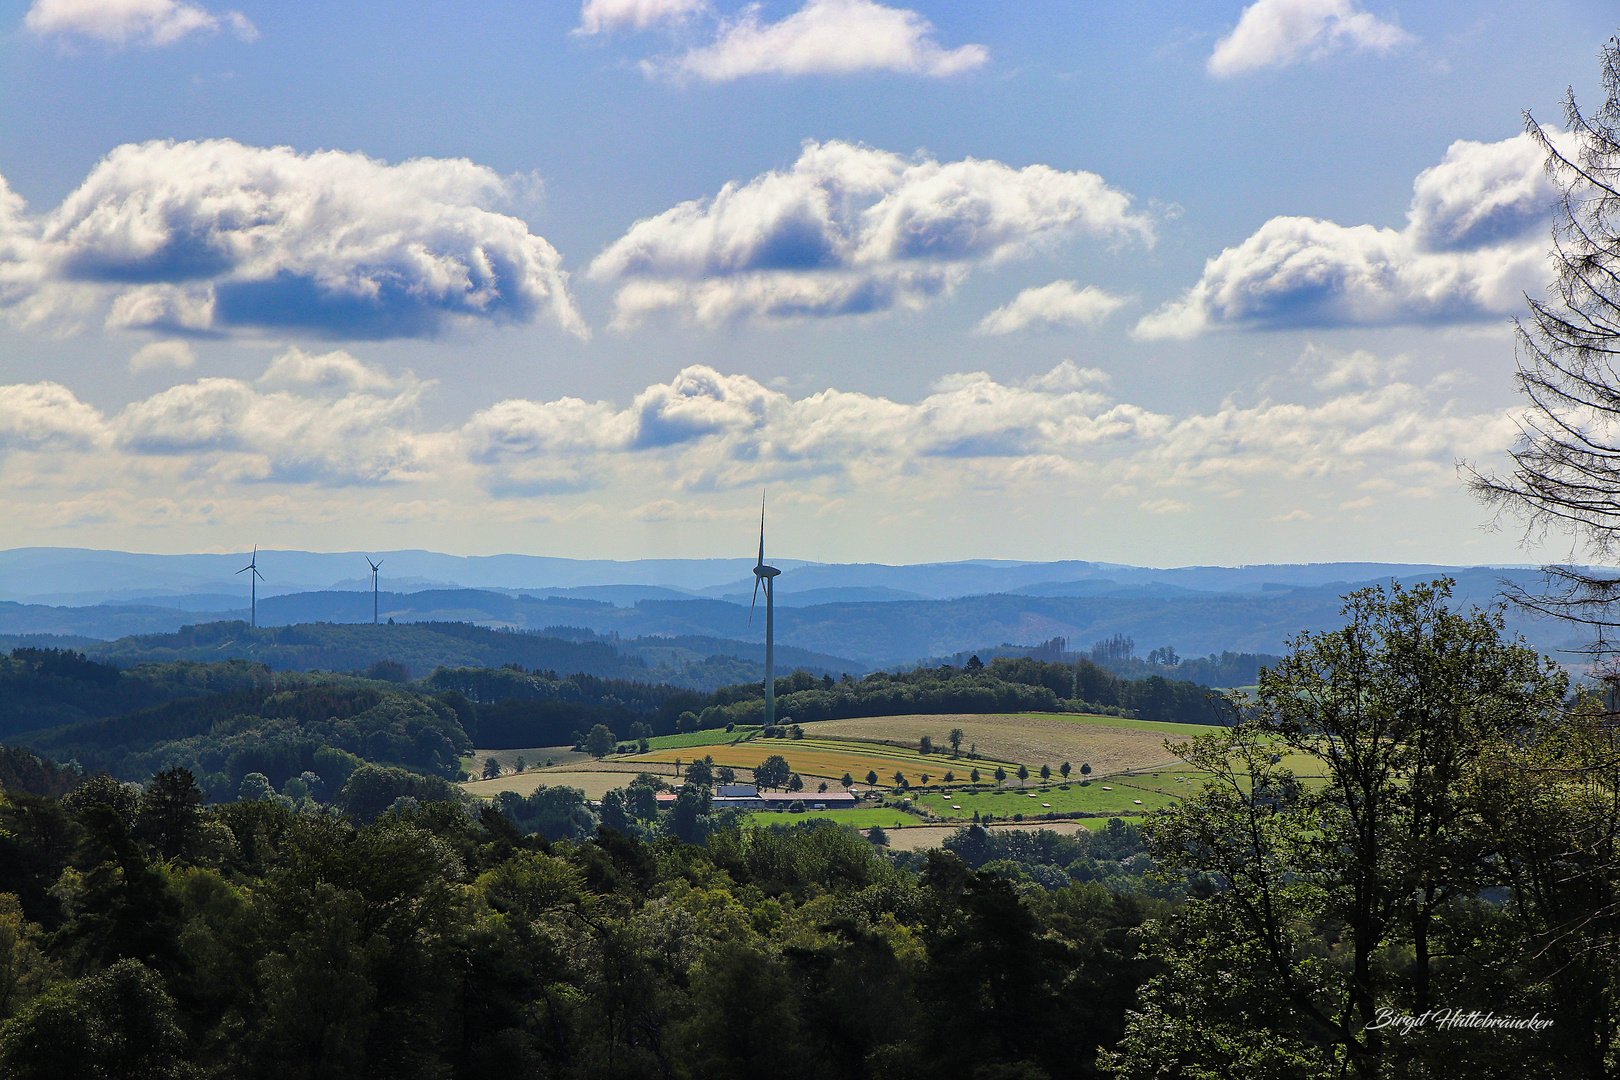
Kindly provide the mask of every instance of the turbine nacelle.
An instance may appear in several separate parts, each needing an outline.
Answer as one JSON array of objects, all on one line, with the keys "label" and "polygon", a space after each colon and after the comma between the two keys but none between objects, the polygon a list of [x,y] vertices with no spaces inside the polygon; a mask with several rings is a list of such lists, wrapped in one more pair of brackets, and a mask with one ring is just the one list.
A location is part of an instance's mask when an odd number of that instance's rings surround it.
[{"label": "turbine nacelle", "polygon": [[236,572],[238,574],[251,571],[254,577],[263,580],[263,575],[256,569],[256,547],[255,547],[249,564]]}]

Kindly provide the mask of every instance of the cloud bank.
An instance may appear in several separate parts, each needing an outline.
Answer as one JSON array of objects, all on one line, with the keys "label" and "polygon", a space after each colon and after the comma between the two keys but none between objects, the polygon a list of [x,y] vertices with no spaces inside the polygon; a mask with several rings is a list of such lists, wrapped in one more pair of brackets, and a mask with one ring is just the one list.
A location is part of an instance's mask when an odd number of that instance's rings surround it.
[{"label": "cloud bank", "polygon": [[1414,40],[1407,32],[1360,9],[1355,0],[1259,0],[1245,8],[1233,30],[1218,41],[1206,67],[1215,77],[1229,77],[1263,68],[1288,66],[1305,59],[1315,59],[1346,48],[1384,53]]},{"label": "cloud bank", "polygon": [[1111,244],[1153,241],[1152,221],[1131,209],[1131,198],[1092,173],[970,159],[945,163],[836,141],[806,143],[797,161],[786,171],[768,173],[742,184],[728,183],[712,198],[689,201],[636,224],[590,263],[590,278],[615,285],[617,322],[629,326],[654,311],[674,309],[709,325],[746,317],[775,319],[876,313],[896,308],[918,309],[953,289],[973,268],[1020,257],[1080,235]]},{"label": "cloud bank", "polygon": [[1183,513],[1252,514],[1321,525],[1367,509],[1369,499],[1433,498],[1457,486],[1452,461],[1494,454],[1515,436],[1511,413],[1459,406],[1444,378],[1421,384],[1400,378],[1404,360],[1308,351],[1296,373],[1303,399],[1267,396],[1177,416],[1114,398],[1105,373],[1066,362],[1039,376],[1014,382],[971,371],[940,378],[915,401],[835,389],[789,395],[744,376],[694,364],[620,402],[567,398],[502,400],[447,426],[424,424],[420,404],[432,387],[411,375],[386,372],[348,353],[288,350],[254,380],[206,377],[176,384],[116,411],[103,411],[53,382],[0,386],[0,471],[8,505],[36,532],[100,522],[142,531],[296,520],[304,528],[389,522],[436,528],[452,522],[587,522],[595,518],[743,522],[762,483],[814,516],[882,527],[964,526],[963,505],[1078,522],[1106,513],[1112,530]]},{"label": "cloud bank", "polygon": [[24,17],[24,28],[39,36],[92,40],[115,47],[131,46],[160,47],[170,45],[192,36],[210,34],[226,26],[241,40],[251,41],[258,37],[258,30],[241,12],[232,10],[218,16],[198,6],[172,0],[35,0]]},{"label": "cloud bank", "polygon": [[293,348],[277,356],[256,381],[208,377],[176,385],[107,414],[55,383],[0,385],[0,452],[98,452],[117,455],[125,465],[147,459],[179,460],[190,474],[243,483],[277,482],[331,487],[416,482],[472,483],[500,498],[630,487],[673,493],[723,491],[796,478],[822,478],[834,489],[929,475],[1014,478],[1021,473],[1113,478],[1168,489],[1261,477],[1276,479],[1364,473],[1381,463],[1447,469],[1456,456],[1486,454],[1511,441],[1513,427],[1506,413],[1479,414],[1455,409],[1441,383],[1419,386],[1396,378],[1398,366],[1361,352],[1340,358],[1309,351],[1304,361],[1327,398],[1314,404],[1263,399],[1248,406],[1229,401],[1214,412],[1175,417],[1110,397],[1107,374],[1066,361],[1041,376],[1011,385],[980,371],[945,376],[914,403],[831,388],[795,398],[748,377],[694,364],[621,404],[572,398],[501,400],[448,429],[423,427],[418,406],[430,383],[384,371],[340,350],[316,355]]},{"label": "cloud bank", "polygon": [[[1442,162],[1417,176],[1404,230],[1363,225],[1345,226],[1315,218],[1279,217],[1267,221],[1251,237],[1208,261],[1198,282],[1184,296],[1139,320],[1135,332],[1142,338],[1188,338],[1221,326],[1257,329],[1452,323],[1504,317],[1520,309],[1524,294],[1545,284],[1551,209],[1559,193],[1545,171],[1542,151],[1527,134],[1493,144],[1461,140],[1451,144]],[[1569,137],[1553,132],[1561,144]]]},{"label": "cloud bank", "polygon": [[582,337],[587,331],[569,296],[559,253],[519,219],[488,208],[512,201],[509,187],[494,171],[462,159],[416,159],[392,166],[358,154],[335,151],[301,154],[284,147],[258,149],[229,140],[125,144],[109,154],[59,207],[37,220],[26,218],[16,197],[0,187],[0,301],[17,323],[78,316],[100,302],[108,327],[211,336],[268,329],[344,339],[418,338],[461,326],[527,322],[543,315]]}]

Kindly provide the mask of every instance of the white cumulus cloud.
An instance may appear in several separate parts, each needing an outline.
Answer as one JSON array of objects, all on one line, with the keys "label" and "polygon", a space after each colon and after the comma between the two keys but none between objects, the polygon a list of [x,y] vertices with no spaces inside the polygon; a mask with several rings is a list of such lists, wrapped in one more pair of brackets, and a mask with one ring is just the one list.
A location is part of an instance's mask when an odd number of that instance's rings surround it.
[{"label": "white cumulus cloud", "polygon": [[129,362],[130,370],[135,373],[165,367],[188,368],[194,366],[197,358],[193,347],[188,341],[171,339],[150,342],[143,346],[132,355]]},{"label": "white cumulus cloud", "polygon": [[101,413],[92,406],[82,402],[67,388],[53,381],[34,384],[15,384],[0,386],[0,449],[48,450],[92,447],[107,440],[107,428]]},{"label": "white cumulus cloud", "polygon": [[1131,197],[1086,171],[1064,172],[1040,164],[1018,169],[1000,162],[972,159],[945,163],[836,141],[807,144],[792,168],[724,186],[713,198],[689,201],[636,224],[595,259],[587,271],[594,280],[617,283],[618,321],[629,324],[658,309],[682,309],[702,322],[714,323],[744,316],[784,318],[878,312],[897,307],[918,308],[955,287],[973,267],[1018,257],[1081,234],[1110,243],[1153,240],[1152,221],[1130,209]]},{"label": "white cumulus cloud", "polygon": [[1258,0],[1244,9],[1234,30],[1218,41],[1207,63],[1208,72],[1221,78],[1262,68],[1284,66],[1346,48],[1385,52],[1414,40],[1406,31],[1363,10],[1355,0]]},{"label": "white cumulus cloud", "polygon": [[393,377],[380,367],[368,364],[341,350],[320,354],[312,354],[295,347],[273,359],[266,371],[257,381],[260,386],[275,388],[300,388],[361,393],[392,392],[419,385],[414,376]]},{"label": "white cumulus cloud", "polygon": [[244,40],[253,40],[259,35],[252,23],[239,11],[228,11],[221,16],[197,6],[173,0],[35,0],[24,17],[24,27],[37,35],[89,39],[120,47],[130,45],[154,47],[170,45],[192,35],[217,32],[223,24]]},{"label": "white cumulus cloud", "polygon": [[[1362,325],[1457,322],[1499,317],[1518,311],[1525,292],[1538,290],[1547,280],[1547,234],[1557,190],[1542,168],[1543,157],[1528,134],[1495,143],[1453,142],[1442,162],[1417,176],[1406,228],[1398,230],[1367,225],[1348,226],[1308,217],[1277,217],[1266,222],[1250,237],[1208,261],[1198,282],[1185,295],[1139,320],[1135,333],[1144,338],[1188,338],[1212,328]],[[1555,141],[1567,142],[1566,134],[1552,132]]]},{"label": "white cumulus cloud", "polygon": [[1046,285],[1023,290],[1010,302],[988,313],[975,328],[983,334],[1009,334],[1031,326],[1062,327],[1088,327],[1098,325],[1127,302],[1126,298],[1114,295],[1091,285],[1079,287],[1075,281],[1061,280]]},{"label": "white cumulus cloud", "polygon": [[709,8],[706,0],[585,0],[581,10],[581,22],[577,32],[584,34],[604,33],[623,28],[639,30],[662,24],[677,23]]},{"label": "white cumulus cloud", "polygon": [[569,296],[559,253],[518,218],[490,209],[514,198],[507,184],[491,170],[462,159],[414,159],[393,166],[355,153],[332,151],[302,154],[285,147],[257,148],[226,140],[127,144],[111,152],[61,205],[37,221],[21,220],[0,189],[0,306],[10,305],[20,321],[53,297],[103,297],[110,327],[210,334],[266,329],[352,339],[427,336],[456,326],[529,321],[545,313],[573,334],[588,334]]},{"label": "white cumulus cloud", "polygon": [[802,9],[777,22],[762,22],[758,5],[748,5],[737,18],[721,21],[715,41],[666,61],[651,61],[644,65],[648,72],[721,81],[762,74],[786,75],[839,74],[880,70],[935,77],[949,76],[980,67],[988,61],[988,52],[982,45],[970,44],[947,50],[935,40],[933,25],[919,13],[866,0],[809,0]]},{"label": "white cumulus cloud", "polygon": [[[407,478],[423,468],[432,435],[412,430],[422,387],[412,379],[397,380],[403,387],[358,389],[344,383],[286,377],[304,362],[306,374],[324,358],[280,359],[272,363],[260,386],[291,385],[292,389],[267,391],[237,379],[207,378],[175,386],[130,405],[107,422],[122,450],[139,455],[184,456],[222,476],[243,481],[273,481],[332,486],[376,483]],[[332,361],[327,367],[363,367],[349,358]]]}]

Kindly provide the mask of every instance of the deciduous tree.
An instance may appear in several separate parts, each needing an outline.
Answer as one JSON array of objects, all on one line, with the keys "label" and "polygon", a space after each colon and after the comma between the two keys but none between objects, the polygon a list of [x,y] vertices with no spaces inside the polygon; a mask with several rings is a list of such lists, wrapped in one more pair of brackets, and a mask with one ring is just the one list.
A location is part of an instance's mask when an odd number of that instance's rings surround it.
[{"label": "deciduous tree", "polygon": [[769,755],[754,771],[755,783],[761,786],[775,789],[783,787],[791,774],[791,767],[782,755]]},{"label": "deciduous tree", "polygon": [[[1203,788],[1147,822],[1153,856],[1171,870],[1212,875],[1225,886],[1164,923],[1157,948],[1169,969],[1145,990],[1145,1009],[1128,1033],[1117,1065],[1126,1077],[1153,1075],[1171,1062],[1215,1074],[1272,1073],[1281,1068],[1381,1076],[1393,1062],[1424,1051],[1375,1024],[1381,1008],[1420,1014],[1437,1005],[1499,1004],[1501,987],[1470,986],[1470,975],[1500,944],[1481,928],[1498,914],[1475,900],[1500,868],[1476,805],[1482,754],[1500,739],[1532,738],[1560,716],[1566,677],[1528,646],[1505,639],[1499,614],[1453,612],[1446,607],[1451,582],[1367,590],[1348,596],[1344,630],[1295,637],[1288,657],[1264,674],[1243,722],[1175,748],[1212,779]],[[1327,778],[1321,787],[1301,783],[1295,771]],[[1441,1056],[1429,1068],[1459,1065]]]}]

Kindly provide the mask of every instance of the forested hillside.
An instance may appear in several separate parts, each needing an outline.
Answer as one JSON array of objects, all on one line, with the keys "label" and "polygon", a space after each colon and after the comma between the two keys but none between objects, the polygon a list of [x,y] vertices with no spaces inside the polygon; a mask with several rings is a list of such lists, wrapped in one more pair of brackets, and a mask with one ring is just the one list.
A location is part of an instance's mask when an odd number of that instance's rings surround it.
[{"label": "forested hillside", "polygon": [[[1235,721],[1235,710],[1224,696],[1203,685],[1156,675],[1140,680],[1122,679],[1087,659],[1063,664],[1025,658],[997,657],[987,666],[972,659],[964,669],[947,666],[875,673],[861,680],[817,678],[802,672],[775,680],[777,717],[798,722],[921,713],[971,713],[1061,711],[1113,714],[1150,720],[1219,725]],[[762,687],[752,684],[723,688],[689,721],[693,727],[719,727],[729,723],[758,723],[763,713]]]}]

